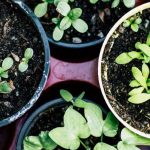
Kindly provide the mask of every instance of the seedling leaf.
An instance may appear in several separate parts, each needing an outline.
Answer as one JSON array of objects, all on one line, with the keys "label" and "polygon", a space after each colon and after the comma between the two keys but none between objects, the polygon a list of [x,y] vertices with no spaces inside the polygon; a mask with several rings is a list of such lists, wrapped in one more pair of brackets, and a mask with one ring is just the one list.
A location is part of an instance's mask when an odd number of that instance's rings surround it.
[{"label": "seedling leaf", "polygon": [[27,48],[25,51],[24,56],[27,60],[31,59],[33,56],[33,49],[31,48]]},{"label": "seedling leaf", "polygon": [[64,32],[65,31],[58,29],[60,28],[56,26],[53,32],[53,39],[56,41],[58,41],[62,39]]},{"label": "seedling leaf", "polygon": [[131,28],[134,32],[138,32],[139,28],[138,24],[134,23],[132,25],[131,23]]},{"label": "seedling leaf", "polygon": [[150,139],[142,137],[132,132],[128,129],[126,128],[124,128],[121,133],[121,137],[122,141],[123,141],[128,144],[139,145],[148,145],[149,147],[150,143]]},{"label": "seedling leaf", "polygon": [[8,70],[9,69],[13,66],[13,62],[14,63],[12,58],[10,57],[8,57],[4,59],[2,63],[2,67],[4,71]]},{"label": "seedling leaf", "polygon": [[104,122],[103,130],[103,134],[108,137],[112,137],[116,136],[118,130],[119,122],[118,121],[110,111],[107,115],[107,116]]},{"label": "seedling leaf", "polygon": [[124,5],[128,8],[131,8],[135,6],[135,0],[123,0]]},{"label": "seedling leaf", "polygon": [[63,1],[62,1],[60,2],[59,2],[56,9],[61,15],[66,16],[67,16],[71,9],[68,3]]},{"label": "seedling leaf", "polygon": [[112,5],[112,6],[110,7],[115,8],[119,5],[120,1],[121,0],[113,0]]},{"label": "seedling leaf", "polygon": [[57,147],[56,143],[53,142],[55,141],[52,141],[48,134],[50,132],[46,131],[44,132],[43,130],[39,135],[39,139],[42,145],[43,149],[48,150],[52,150],[56,148]]},{"label": "seedling leaf", "polygon": [[36,16],[40,18],[41,17],[43,17],[47,12],[48,3],[47,2],[43,2],[43,3],[38,4],[35,9],[34,12]]},{"label": "seedling leaf", "polygon": [[130,143],[130,145],[122,141],[120,141],[117,145],[118,150],[141,150],[134,145],[131,145]]},{"label": "seedling leaf", "polygon": [[60,30],[64,30],[68,29],[71,25],[71,21],[69,17],[67,16],[63,18],[60,23]]},{"label": "seedling leaf", "polygon": [[85,116],[87,120],[87,123],[90,129],[91,135],[95,136],[96,137],[100,137],[102,133],[103,125],[104,124],[102,112],[100,108],[95,104],[91,103],[87,103],[85,108],[84,111]]},{"label": "seedling leaf", "polygon": [[146,90],[147,88],[147,86],[145,78],[143,76],[141,71],[136,67],[132,67],[132,73],[134,77],[138,82],[139,84],[140,82],[140,85],[144,87]]},{"label": "seedling leaf", "polygon": [[28,64],[24,62],[21,62],[19,65],[19,71],[21,72],[25,72],[28,68]]},{"label": "seedling leaf", "polygon": [[81,33],[85,33],[88,29],[88,25],[87,24],[84,20],[80,19],[77,19],[73,21],[72,24],[75,29],[79,32]]},{"label": "seedling leaf", "polygon": [[150,34],[149,32],[146,43],[149,47],[150,45]]},{"label": "seedling leaf", "polygon": [[71,10],[69,14],[69,17],[72,19],[70,20],[75,20],[79,18],[80,17],[82,13],[82,9],[80,8],[75,8]]},{"label": "seedling leaf", "polygon": [[90,131],[85,119],[80,113],[76,111],[70,106],[65,113],[64,118],[64,124],[67,129],[70,130],[70,134],[72,132],[74,132],[75,135],[78,135],[78,137],[83,138],[88,138],[90,135]]},{"label": "seedling leaf", "polygon": [[112,146],[102,142],[101,143],[97,143],[94,148],[94,150],[118,150],[116,148]]},{"label": "seedling leaf", "polygon": [[140,85],[141,84],[136,81],[138,80],[132,80],[129,85],[131,87],[139,87]]},{"label": "seedling leaf", "polygon": [[148,66],[144,63],[142,66],[142,73],[145,78],[145,80],[147,80],[149,76],[150,71]]},{"label": "seedling leaf", "polygon": [[73,133],[72,135],[72,131],[71,131],[66,128],[62,127],[57,127],[59,128],[56,128],[50,131],[49,134],[50,138],[58,145],[66,149],[72,149],[74,150],[79,148],[80,144],[80,140],[77,138],[76,137]]},{"label": "seedling leaf", "polygon": [[133,59],[127,54],[129,53],[124,53],[120,54],[116,59],[115,62],[118,64],[126,64],[132,61]]},{"label": "seedling leaf", "polygon": [[140,94],[144,91],[144,87],[138,87],[140,88],[136,88],[130,91],[129,94],[131,96],[135,95]]},{"label": "seedling leaf", "polygon": [[134,95],[129,98],[128,101],[134,104],[140,104],[145,102],[149,100],[150,100],[150,94],[145,93],[141,93],[141,94]]},{"label": "seedling leaf", "polygon": [[69,91],[62,89],[60,91],[61,98],[62,97],[65,101],[70,102],[73,100],[73,96],[72,95]]},{"label": "seedling leaf", "polygon": [[11,89],[10,84],[5,81],[1,81],[3,82],[0,82],[0,93],[3,93],[4,94],[12,92],[12,87]]},{"label": "seedling leaf", "polygon": [[36,150],[34,149],[38,150],[41,150],[43,148],[38,136],[28,136],[30,137],[26,137],[23,143],[24,143],[24,150]]}]

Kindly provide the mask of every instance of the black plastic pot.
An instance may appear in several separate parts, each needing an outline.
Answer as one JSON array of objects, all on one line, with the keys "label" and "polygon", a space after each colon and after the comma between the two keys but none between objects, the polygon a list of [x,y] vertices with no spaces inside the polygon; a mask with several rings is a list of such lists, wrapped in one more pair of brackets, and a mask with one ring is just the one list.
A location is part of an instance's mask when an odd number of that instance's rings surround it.
[{"label": "black plastic pot", "polygon": [[[21,130],[18,138],[16,150],[23,150],[23,141],[26,136],[27,136],[31,129],[34,125],[38,119],[42,114],[44,112],[48,109],[53,107],[57,107],[55,106],[59,107],[59,106],[61,107],[62,105],[62,107],[68,104],[65,101],[61,99],[57,99],[46,103],[40,107],[34,112],[31,115],[27,120]],[[105,114],[108,112],[103,108],[101,107],[104,114]],[[90,100],[85,100],[88,101]]]},{"label": "black plastic pot", "polygon": [[[57,41],[59,42],[54,41],[52,37],[50,35],[46,35],[48,36],[48,40],[50,44],[51,48],[51,55],[58,59],[63,60],[69,62],[81,62],[89,60],[91,60],[98,57],[100,50],[100,49],[105,38],[105,37],[101,39],[96,40],[88,42],[76,44],[75,43],[71,43],[63,41]],[[25,3],[27,3],[27,0],[19,0],[22,1]]]},{"label": "black plastic pot", "polygon": [[40,83],[38,87],[33,96],[25,106],[21,108],[18,112],[7,118],[0,121],[0,127],[7,125],[14,121],[20,117],[32,107],[39,97],[44,87],[47,80],[48,74],[49,74],[49,70],[50,62],[49,63],[50,57],[50,51],[48,41],[44,30],[41,24],[37,18],[35,17],[33,12],[22,2],[18,0],[12,0],[12,1],[16,7],[17,7],[26,15],[27,15],[30,20],[34,23],[35,27],[35,28],[39,33],[41,36],[41,41],[43,42],[43,46],[45,54],[45,61],[43,73]]},{"label": "black plastic pot", "polygon": [[48,39],[52,48],[52,56],[56,57],[56,58],[70,62],[82,62],[84,61],[91,60],[98,57],[100,50],[100,49],[105,38],[97,40],[84,43],[79,44],[67,43],[66,43],[62,41],[58,42],[54,41],[51,37],[48,37]]}]

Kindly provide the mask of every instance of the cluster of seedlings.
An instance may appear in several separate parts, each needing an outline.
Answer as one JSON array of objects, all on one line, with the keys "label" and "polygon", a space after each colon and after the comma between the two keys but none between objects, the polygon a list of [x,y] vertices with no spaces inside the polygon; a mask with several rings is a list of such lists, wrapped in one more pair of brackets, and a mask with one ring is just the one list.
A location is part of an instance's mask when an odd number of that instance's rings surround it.
[{"label": "cluster of seedlings", "polygon": [[[64,32],[72,26],[74,29],[80,33],[84,33],[88,31],[88,23],[82,19],[82,11],[84,11],[80,8],[71,8],[71,3],[72,3],[76,0],[42,0],[42,3],[38,4],[35,9],[34,11],[36,16],[40,18],[46,15],[48,10],[48,6],[50,5],[54,5],[58,14],[57,17],[51,18],[53,24],[54,23],[56,25],[53,31],[53,39],[56,41],[60,41],[62,38],[64,34]],[[121,1],[126,7],[130,8],[135,6],[135,0],[112,0],[114,1],[108,0],[87,0],[90,4],[94,5],[95,4],[99,1],[112,3],[112,8],[116,8],[120,3]]]},{"label": "cluster of seedlings", "polygon": [[[3,93],[4,94],[12,92],[15,88],[13,84],[13,81],[10,80],[9,82],[5,81],[3,81],[3,77],[5,79],[9,78],[9,73],[8,71],[13,67],[14,61],[11,57],[8,57],[4,59],[2,63],[2,66],[0,68],[0,93]],[[31,58],[32,58],[33,54],[33,49],[29,48],[28,47],[25,51],[24,56],[19,64],[18,69],[21,72],[25,72],[28,68],[28,63]],[[18,57],[16,55],[12,53],[14,57]]]},{"label": "cluster of seedlings", "polygon": [[[128,94],[130,96],[128,100],[128,101],[132,103],[137,104],[143,103],[149,100],[150,100],[150,88],[149,90],[150,84],[150,79],[149,74],[150,76],[150,70],[148,65],[150,62],[150,32],[147,37],[147,41],[144,42],[146,43],[136,42],[135,44],[135,48],[136,50],[128,52],[125,52],[121,54],[117,57],[115,61],[117,64],[121,64],[123,65],[127,64],[136,59],[140,61],[142,61],[142,67],[140,68],[135,67],[137,66],[133,66],[131,70],[132,72],[133,79],[130,83],[129,86],[133,88]],[[135,15],[124,22],[123,25],[125,27],[130,27],[131,25],[131,29],[135,32],[138,32],[139,27],[138,27],[142,21],[142,20],[139,16]]]},{"label": "cluster of seedlings", "polygon": [[[27,136],[24,141],[24,150],[30,150],[34,149],[43,150],[52,150],[59,146],[60,147],[64,149],[70,149],[74,150],[79,149],[82,147],[87,150],[93,149],[96,150],[127,150],[125,149],[132,150],[141,150],[135,145],[148,145],[150,142],[150,140],[139,136],[133,133],[127,129],[126,128],[122,129],[121,134],[121,140],[117,140],[117,145],[110,145],[104,141],[105,137],[112,139],[120,132],[119,129],[119,123],[117,119],[115,118],[111,112],[108,113],[105,119],[103,119],[103,113],[102,108],[101,108],[97,105],[91,102],[85,101],[83,100],[84,92],[81,93],[78,97],[74,99],[71,93],[65,90],[60,90],[60,93],[63,99],[67,102],[71,103],[71,104],[66,110],[63,117],[63,126],[54,128],[50,131],[41,131],[41,133],[37,136]],[[90,144],[90,137],[97,138],[99,143],[95,142],[94,145],[96,145],[92,148]]]}]

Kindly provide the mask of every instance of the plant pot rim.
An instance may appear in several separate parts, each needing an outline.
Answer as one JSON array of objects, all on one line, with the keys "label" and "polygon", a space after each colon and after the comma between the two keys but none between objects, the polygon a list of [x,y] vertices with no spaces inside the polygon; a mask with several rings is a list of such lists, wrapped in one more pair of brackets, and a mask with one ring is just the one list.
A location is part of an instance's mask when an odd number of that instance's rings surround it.
[{"label": "plant pot rim", "polygon": [[57,99],[47,102],[38,108],[28,117],[27,118],[23,126],[20,130],[18,137],[17,142],[16,150],[22,150],[22,146],[23,142],[26,132],[28,132],[30,130],[29,126],[30,128],[31,124],[35,123],[33,122],[36,117],[45,110],[52,107],[61,105],[66,103],[68,103],[64,101],[60,98],[58,99]]},{"label": "plant pot rim", "polygon": [[18,8],[19,9],[25,14],[23,15],[27,15],[34,24],[34,25],[36,29],[39,33],[41,37],[40,37],[42,41],[43,45],[43,47],[45,54],[45,61],[44,65],[43,74],[40,82],[38,86],[36,91],[34,93],[32,97],[26,105],[22,107],[19,111],[9,117],[6,118],[0,121],[0,127],[5,126],[11,123],[16,120],[28,111],[34,104],[38,99],[41,93],[44,88],[49,74],[49,70],[50,62],[49,63],[50,57],[50,52],[49,45],[46,34],[41,24],[38,20],[34,15],[34,14],[27,5],[25,5],[22,1],[18,0],[11,0]]},{"label": "plant pot rim", "polygon": [[75,50],[83,48],[88,48],[94,46],[96,46],[100,44],[104,41],[105,37],[104,38],[91,41],[82,43],[71,43],[62,41],[58,41],[58,42],[52,39],[53,38],[48,35],[47,36],[48,36],[48,41],[54,45],[61,47],[68,48],[70,50],[71,49],[75,49]]},{"label": "plant pot rim", "polygon": [[[48,102],[47,102],[39,107],[29,116],[27,118],[25,121],[25,123],[24,123],[22,128],[20,129],[18,139],[17,138],[16,150],[23,150],[21,149],[22,147],[22,142],[23,144],[22,140],[23,141],[26,134],[30,129],[31,125],[35,123],[37,121],[36,119],[40,113],[41,113],[48,109],[56,106],[60,106],[64,104],[69,104],[69,103],[65,101],[61,98],[57,98],[57,99],[52,100]],[[107,114],[108,113],[107,110],[100,105],[98,105],[101,109],[104,114]],[[83,99],[88,102],[95,103],[96,105],[98,104],[94,102],[87,99]]]},{"label": "plant pot rim", "polygon": [[101,91],[106,103],[107,104],[109,108],[118,120],[126,127],[133,132],[141,136],[148,138],[150,138],[150,134],[147,134],[143,132],[138,130],[130,125],[121,118],[115,111],[111,105],[107,97],[103,86],[102,79],[102,60],[105,49],[106,46],[109,40],[112,35],[120,25],[121,24],[127,19],[140,11],[150,8],[150,2],[148,2],[133,9],[127,13],[120,19],[117,22],[111,29],[107,35],[103,44],[101,48],[101,49],[98,62],[98,77]]}]

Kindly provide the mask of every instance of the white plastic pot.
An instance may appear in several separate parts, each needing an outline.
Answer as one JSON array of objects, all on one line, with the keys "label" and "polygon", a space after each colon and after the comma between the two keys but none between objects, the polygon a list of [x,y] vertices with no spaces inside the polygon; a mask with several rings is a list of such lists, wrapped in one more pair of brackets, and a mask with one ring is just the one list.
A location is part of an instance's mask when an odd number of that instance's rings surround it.
[{"label": "white plastic pot", "polygon": [[103,70],[103,56],[106,49],[107,44],[112,35],[121,24],[127,19],[137,13],[146,9],[150,8],[150,2],[149,2],[145,4],[144,4],[133,9],[123,16],[112,28],[106,37],[106,38],[102,46],[99,58],[98,71],[98,75],[100,87],[104,98],[108,106],[112,112],[116,117],[122,124],[133,132],[141,136],[148,138],[150,138],[150,134],[147,134],[136,129],[123,120],[115,111],[111,105],[109,101],[109,98],[107,97],[105,89],[103,85],[102,78],[102,77],[104,74],[102,68]]}]

